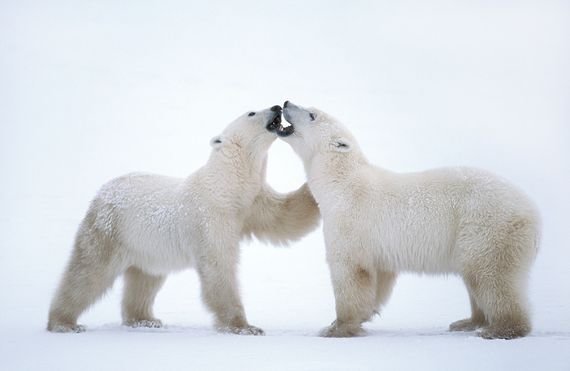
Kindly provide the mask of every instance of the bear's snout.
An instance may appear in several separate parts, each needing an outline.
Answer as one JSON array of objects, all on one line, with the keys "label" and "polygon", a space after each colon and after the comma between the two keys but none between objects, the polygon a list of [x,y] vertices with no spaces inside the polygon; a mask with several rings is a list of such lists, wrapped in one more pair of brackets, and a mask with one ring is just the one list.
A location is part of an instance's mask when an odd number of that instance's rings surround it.
[{"label": "bear's snout", "polygon": [[267,124],[266,129],[271,132],[276,132],[280,130],[281,128],[281,120],[282,108],[278,105],[276,105],[272,107],[271,106],[270,111],[274,112],[273,116]]},{"label": "bear's snout", "polygon": [[273,119],[267,124],[266,129],[271,132],[275,132],[279,136],[283,137],[291,135],[295,131],[292,125],[288,127],[284,128],[281,123],[283,122],[281,117],[283,109],[278,105],[274,106],[269,109],[275,113]]},{"label": "bear's snout", "polygon": [[287,127],[284,127],[280,125],[276,132],[278,136],[282,137],[286,137],[294,133],[294,127],[291,123],[291,125]]}]

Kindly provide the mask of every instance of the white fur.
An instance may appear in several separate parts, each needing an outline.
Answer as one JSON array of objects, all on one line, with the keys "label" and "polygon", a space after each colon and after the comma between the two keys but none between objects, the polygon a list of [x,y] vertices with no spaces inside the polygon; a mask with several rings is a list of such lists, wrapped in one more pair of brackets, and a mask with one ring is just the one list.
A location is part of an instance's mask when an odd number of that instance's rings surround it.
[{"label": "white fur", "polygon": [[452,324],[450,330],[474,330],[483,326],[482,336],[488,338],[511,338],[525,336],[530,330],[526,299],[526,284],[528,272],[537,252],[539,235],[539,218],[534,206],[522,192],[502,179],[485,171],[468,168],[446,168],[406,174],[397,173],[374,166],[365,159],[352,135],[338,121],[321,111],[311,108],[307,109],[288,103],[284,110],[284,117],[295,127],[295,134],[284,138],[303,159],[310,188],[319,205],[323,219],[325,241],[336,301],[337,320],[322,333],[326,336],[353,336],[361,333],[361,323],[368,320],[387,300],[398,272],[412,272],[434,274],[457,274],[463,277],[470,295],[472,306],[472,317]]},{"label": "white fur", "polygon": [[173,271],[194,267],[200,276],[203,299],[215,316],[218,330],[244,334],[262,334],[262,330],[248,324],[239,294],[236,273],[239,256],[239,240],[252,235],[274,242],[283,243],[300,238],[317,226],[319,219],[318,208],[306,185],[287,195],[278,194],[265,183],[266,152],[277,135],[266,130],[266,125],[274,119],[276,112],[267,109],[250,116],[246,114],[236,120],[219,136],[212,139],[213,151],[206,165],[185,179],[146,174],[131,174],[115,179],[103,186],[93,201],[79,229],[70,261],[52,303],[49,315],[48,330],[65,332],[85,330],[83,326],[77,324],[77,318],[107,290],[119,275],[125,274],[125,288],[122,312],[124,324],[132,326],[160,327],[162,323],[152,315],[152,307],[154,299],[166,276]]}]

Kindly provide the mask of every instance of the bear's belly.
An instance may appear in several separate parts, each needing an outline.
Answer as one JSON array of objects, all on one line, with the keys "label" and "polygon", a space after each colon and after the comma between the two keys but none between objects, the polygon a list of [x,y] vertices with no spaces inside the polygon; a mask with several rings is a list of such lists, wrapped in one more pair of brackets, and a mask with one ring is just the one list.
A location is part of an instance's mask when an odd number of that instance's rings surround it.
[{"label": "bear's belly", "polygon": [[357,228],[350,231],[346,230],[341,234],[336,231],[340,230],[333,226],[329,228],[325,225],[325,229],[335,233],[326,234],[328,252],[333,256],[340,252],[340,256],[350,256],[350,260],[360,260],[364,262],[374,262],[380,270],[399,272],[412,272],[433,274],[444,273],[453,273],[458,270],[457,257],[455,251],[456,240],[453,228],[444,228],[433,225],[427,228],[409,225],[405,228],[391,221],[387,223],[374,224],[371,229]]},{"label": "bear's belly", "polygon": [[125,246],[128,261],[148,273],[158,275],[164,275],[173,272],[189,268],[194,265],[192,236],[188,235],[182,236],[177,227],[169,226],[171,228],[138,230],[137,233],[125,233],[122,240]]},{"label": "bear's belly", "polygon": [[457,270],[451,254],[442,252],[445,249],[432,249],[426,246],[422,249],[413,249],[404,247],[400,247],[397,251],[388,251],[381,249],[376,251],[378,265],[381,270],[400,272],[408,272],[432,274],[438,274],[455,273]]},{"label": "bear's belly", "polygon": [[[451,273],[456,271],[455,253],[457,224],[453,213],[448,205],[440,205],[436,208],[417,208],[395,207],[391,209],[386,206],[379,209],[382,210],[372,224],[368,241],[370,249],[380,264],[394,271],[405,272],[430,273]],[[366,231],[361,229],[358,233],[362,236],[367,236]]]},{"label": "bear's belly", "polygon": [[447,231],[439,230],[439,233],[431,233],[427,231],[423,233],[413,233],[414,231],[395,233],[380,235],[378,240],[374,241],[370,241],[371,252],[375,257],[381,267],[385,267],[390,270],[400,272],[410,272],[434,274],[441,273],[452,273],[456,271],[455,254],[455,238]]},{"label": "bear's belly", "polygon": [[162,244],[150,249],[140,250],[142,249],[131,249],[132,253],[132,259],[130,259],[135,266],[150,274],[159,275],[165,275],[173,272],[191,268],[194,264],[190,245],[189,247],[183,248],[179,246],[169,246]]}]

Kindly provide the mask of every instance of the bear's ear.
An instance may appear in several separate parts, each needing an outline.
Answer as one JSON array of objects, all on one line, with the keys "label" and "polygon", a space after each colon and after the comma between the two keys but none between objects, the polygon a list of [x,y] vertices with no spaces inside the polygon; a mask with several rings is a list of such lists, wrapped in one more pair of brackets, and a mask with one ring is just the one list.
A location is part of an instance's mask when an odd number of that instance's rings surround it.
[{"label": "bear's ear", "polygon": [[331,147],[334,151],[341,152],[349,152],[352,150],[352,146],[350,142],[347,139],[343,138],[334,138],[331,142]]},{"label": "bear's ear", "polygon": [[210,140],[210,145],[215,149],[219,148],[222,144],[222,137],[219,135],[214,137]]}]

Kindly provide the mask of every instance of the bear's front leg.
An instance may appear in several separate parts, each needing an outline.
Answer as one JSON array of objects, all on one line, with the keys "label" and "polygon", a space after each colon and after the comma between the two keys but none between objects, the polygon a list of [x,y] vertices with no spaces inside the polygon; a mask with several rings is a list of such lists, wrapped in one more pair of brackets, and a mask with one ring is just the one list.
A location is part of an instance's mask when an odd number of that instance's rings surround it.
[{"label": "bear's front leg", "polygon": [[199,260],[197,268],[201,282],[203,299],[208,308],[214,313],[217,330],[221,332],[228,332],[241,335],[264,335],[263,330],[257,327],[248,324],[243,306],[241,302],[237,280],[238,246],[237,241],[234,246],[214,247],[209,248],[206,254]]},{"label": "bear's front leg", "polygon": [[140,269],[135,267],[131,267],[125,272],[124,279],[124,291],[122,305],[122,310],[123,324],[135,328],[139,327],[158,328],[163,327],[162,322],[153,316],[153,305],[157,294],[165,280],[165,276],[156,276],[146,273]]},{"label": "bear's front leg", "polygon": [[374,314],[376,310],[376,270],[369,266],[352,261],[349,257],[344,258],[336,256],[334,261],[329,260],[333,287],[335,296],[337,318],[332,324],[321,331],[320,335],[326,337],[351,337],[363,335],[362,323],[369,320]]}]

